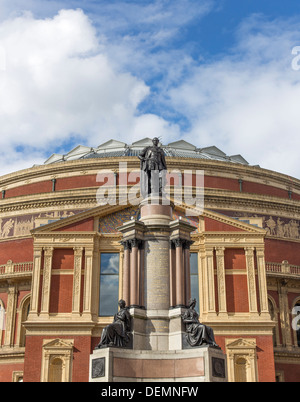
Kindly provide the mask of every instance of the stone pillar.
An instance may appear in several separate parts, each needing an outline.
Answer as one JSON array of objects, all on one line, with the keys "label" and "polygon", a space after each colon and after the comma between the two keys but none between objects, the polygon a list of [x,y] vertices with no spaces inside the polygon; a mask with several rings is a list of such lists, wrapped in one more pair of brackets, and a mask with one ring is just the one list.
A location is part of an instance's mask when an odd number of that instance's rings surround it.
[{"label": "stone pillar", "polygon": [[138,271],[138,241],[137,239],[133,239],[132,241],[131,239],[131,248],[130,269],[130,306],[133,307],[138,307],[139,305],[139,291],[138,276],[139,278]]},{"label": "stone pillar", "polygon": [[246,262],[247,271],[248,289],[249,305],[249,309],[250,313],[258,313],[257,301],[256,284],[255,272],[254,255],[254,248],[252,247],[247,247],[249,248],[245,248]]},{"label": "stone pillar", "polygon": [[49,315],[50,296],[51,286],[52,265],[53,251],[53,247],[49,247],[44,249],[44,259],[43,278],[42,293],[41,310],[41,314]]},{"label": "stone pillar", "polygon": [[226,290],[225,271],[225,267],[224,254],[225,248],[223,247],[217,247],[216,250],[217,275],[218,291],[219,313],[219,315],[226,315],[227,317],[227,309]]},{"label": "stone pillar", "polygon": [[39,301],[40,285],[41,272],[42,262],[42,248],[34,248],[34,262],[33,266],[32,283],[32,290],[30,306],[30,314],[38,314]]},{"label": "stone pillar", "polygon": [[185,305],[187,306],[189,301],[191,297],[191,288],[190,259],[190,246],[194,243],[191,241],[184,241],[183,245],[184,263],[185,283]]},{"label": "stone pillar", "polygon": [[170,241],[170,306],[175,308],[176,304],[176,260],[175,249],[175,245],[173,241]]},{"label": "stone pillar", "polygon": [[[127,222],[119,229],[123,236],[123,244],[126,250],[128,242],[131,246],[131,255],[128,250],[124,259],[123,296],[129,293],[132,319],[133,350],[145,350],[168,351],[182,348],[183,325],[181,317],[182,311],[181,307],[186,307],[186,298],[190,296],[190,271],[189,267],[190,259],[189,247],[191,243],[189,234],[195,229],[185,220],[172,220],[172,205],[166,203],[166,199],[153,196],[143,200],[140,205],[140,213],[141,217],[139,221],[133,220]],[[187,246],[183,251],[183,244]]]},{"label": "stone pillar", "polygon": [[7,306],[6,313],[6,322],[5,329],[4,346],[7,347],[13,347],[14,343],[14,339],[15,321],[16,314],[17,294],[17,289],[15,284],[11,283],[8,288]]},{"label": "stone pillar", "polygon": [[144,307],[144,261],[145,257],[144,248],[144,242],[142,241],[140,241],[139,245],[138,264],[138,276],[139,296],[139,306]]},{"label": "stone pillar", "polygon": [[130,297],[130,243],[131,242],[127,241],[122,242],[122,243],[124,247],[124,255],[123,276],[123,298],[128,306],[131,304]]},{"label": "stone pillar", "polygon": [[168,310],[170,306],[170,293],[169,284],[170,280],[169,275],[170,275],[169,268],[169,240],[161,238],[159,239],[155,238],[146,240],[145,275],[145,307],[150,310]]},{"label": "stone pillar", "polygon": [[216,314],[215,295],[215,291],[214,270],[214,258],[213,260],[214,255],[213,248],[207,248],[205,251],[205,257],[206,255],[205,261],[206,275],[207,297],[207,301],[208,313]]},{"label": "stone pillar", "polygon": [[174,239],[176,250],[176,307],[181,307],[185,306],[184,284],[185,275],[184,274],[183,254],[182,241],[181,239],[176,239],[175,241]]},{"label": "stone pillar", "polygon": [[258,278],[259,289],[260,301],[260,306],[261,314],[268,314],[269,316],[268,300],[267,285],[266,278],[265,259],[264,248],[257,248],[256,251],[257,262]]},{"label": "stone pillar", "polygon": [[200,251],[198,255],[199,273],[199,306],[200,316],[203,317],[208,314],[208,295],[207,282],[206,261],[205,248],[201,247],[199,251]]},{"label": "stone pillar", "polygon": [[93,271],[93,264],[94,252],[93,248],[86,248],[85,251],[85,266],[84,287],[83,308],[83,314],[90,318],[91,318],[92,314],[92,304],[93,276],[92,278]]},{"label": "stone pillar", "polygon": [[75,314],[79,315],[80,313],[80,300],[81,288],[82,268],[83,248],[81,247],[79,248],[74,248],[74,263],[73,284],[73,292],[72,309],[72,313]]}]

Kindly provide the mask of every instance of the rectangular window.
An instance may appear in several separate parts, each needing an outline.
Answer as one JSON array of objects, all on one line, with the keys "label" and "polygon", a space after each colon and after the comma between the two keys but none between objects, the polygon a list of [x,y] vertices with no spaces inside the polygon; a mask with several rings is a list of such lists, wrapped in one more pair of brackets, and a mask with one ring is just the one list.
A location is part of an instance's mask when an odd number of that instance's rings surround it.
[{"label": "rectangular window", "polygon": [[118,311],[119,284],[119,253],[101,253],[100,260],[100,289],[99,312],[99,316],[111,316],[115,315]]},{"label": "rectangular window", "polygon": [[198,254],[196,253],[191,253],[190,256],[190,264],[191,284],[191,294],[192,300],[194,297],[197,301],[196,307],[195,308],[198,313],[199,313],[199,287],[198,268]]}]

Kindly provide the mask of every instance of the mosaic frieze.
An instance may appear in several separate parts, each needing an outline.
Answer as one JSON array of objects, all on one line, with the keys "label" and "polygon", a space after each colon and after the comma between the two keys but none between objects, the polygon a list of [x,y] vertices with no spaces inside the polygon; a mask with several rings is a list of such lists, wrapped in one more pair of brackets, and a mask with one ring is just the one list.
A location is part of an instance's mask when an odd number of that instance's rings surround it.
[{"label": "mosaic frieze", "polygon": [[17,237],[26,236],[30,235],[30,230],[34,229],[43,225],[49,224],[58,220],[66,218],[74,215],[83,211],[56,211],[54,212],[42,213],[38,214],[28,215],[18,217],[6,218],[0,218],[0,239],[4,239],[12,237]]},{"label": "mosaic frieze", "polygon": [[[100,219],[99,226],[99,233],[114,233],[118,232],[117,228],[121,226],[126,222],[130,221],[132,219],[139,219],[139,209],[136,207],[131,207],[119,212],[112,214]],[[184,212],[176,211],[176,209],[173,213],[173,219],[176,220],[180,217],[189,222],[197,230],[199,225],[199,221],[197,217],[186,217]]]},{"label": "mosaic frieze", "polygon": [[114,233],[118,232],[117,228],[121,226],[126,222],[130,221],[132,219],[130,218],[137,219],[138,219],[139,215],[139,209],[135,207],[131,207],[118,212],[113,214],[107,215],[107,216],[100,219],[99,226],[99,232],[102,233]]},{"label": "mosaic frieze", "polygon": [[300,239],[300,221],[295,219],[291,219],[273,216],[267,216],[256,214],[247,213],[230,211],[215,211],[225,215],[231,217],[238,219],[247,223],[254,224],[259,221],[260,222],[259,226],[267,230],[267,234],[271,236],[285,238],[296,239]]}]

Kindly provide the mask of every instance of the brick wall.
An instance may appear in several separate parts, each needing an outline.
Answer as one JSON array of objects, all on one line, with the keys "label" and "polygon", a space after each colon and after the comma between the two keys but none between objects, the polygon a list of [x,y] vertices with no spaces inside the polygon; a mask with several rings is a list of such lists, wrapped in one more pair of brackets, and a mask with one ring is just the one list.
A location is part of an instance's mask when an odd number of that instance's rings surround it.
[{"label": "brick wall", "polygon": [[0,242],[0,265],[6,264],[8,260],[12,260],[13,263],[24,262],[28,262],[33,261],[33,239],[19,239],[21,240],[16,240],[4,242]]},{"label": "brick wall", "polygon": [[[250,338],[255,338],[257,347],[256,348],[257,357],[258,377],[258,382],[275,382],[275,367],[274,362],[273,341],[271,336],[242,336],[241,338],[245,339]],[[216,336],[216,341],[223,351],[226,352],[225,339],[238,339],[238,336],[228,336]]]},{"label": "brick wall", "polygon": [[[67,336],[60,336],[59,339],[74,339],[72,370],[72,382],[88,382],[89,378],[89,357],[91,353],[91,336],[74,336],[71,334]],[[55,336],[27,336],[26,341],[24,376],[24,382],[40,382],[41,377],[42,357],[42,350],[43,340],[51,340],[55,339]]]}]

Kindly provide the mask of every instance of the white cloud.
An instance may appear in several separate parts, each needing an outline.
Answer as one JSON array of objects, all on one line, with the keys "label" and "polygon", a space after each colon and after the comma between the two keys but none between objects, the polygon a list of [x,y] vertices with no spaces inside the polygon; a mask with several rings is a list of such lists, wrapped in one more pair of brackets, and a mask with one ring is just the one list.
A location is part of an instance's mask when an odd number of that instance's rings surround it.
[{"label": "white cloud", "polygon": [[239,38],[237,46],[230,55],[197,67],[181,85],[170,91],[171,102],[175,109],[184,114],[192,126],[184,138],[202,147],[215,144],[229,154],[241,153],[251,164],[258,164],[263,167],[300,178],[298,150],[300,146],[299,123],[300,73],[292,70],[292,48],[300,42],[300,32],[296,23],[278,21],[270,22],[262,21],[260,16],[255,16],[243,23],[238,32]]},{"label": "white cloud", "polygon": [[[25,146],[29,153],[31,148],[45,153],[67,140],[71,134],[90,146],[94,146],[110,138],[122,139],[126,142],[131,136],[132,128],[140,130],[138,136],[144,136],[144,131],[148,133],[149,127],[166,132],[166,127],[171,128],[155,115],[144,116],[151,124],[147,127],[143,125],[137,109],[139,105],[150,93],[150,88],[141,80],[128,73],[117,71],[99,43],[96,31],[88,17],[80,10],[61,10],[55,17],[46,19],[36,19],[29,13],[0,23],[0,42],[6,56],[6,69],[0,72],[0,147],[3,153],[0,164],[0,170],[4,173],[15,168],[13,164],[7,165],[7,159],[16,160],[17,156],[12,150],[17,147]],[[9,154],[5,151],[9,149]]]},{"label": "white cloud", "polygon": [[[180,31],[191,22],[198,21],[210,11],[215,2],[211,0],[189,0],[137,2],[110,1],[89,2],[89,7],[98,7],[92,22],[81,10],[62,10],[57,14],[50,14],[63,5],[64,1],[46,2],[43,12],[41,0],[30,0],[29,4],[35,11],[35,17],[29,13],[14,16],[8,11],[16,7],[21,10],[22,0],[3,0],[6,10],[0,16],[7,18],[0,25],[0,172],[5,173],[44,160],[61,144],[67,144],[71,136],[74,142],[95,146],[111,138],[129,142],[148,136],[161,136],[166,144],[181,137],[200,147],[216,145],[229,154],[241,153],[251,164],[259,164],[263,167],[300,177],[297,149],[300,144],[298,129],[298,101],[300,94],[300,71],[292,70],[292,48],[300,44],[300,33],[297,19],[269,21],[258,15],[253,16],[242,23],[237,32],[237,44],[228,53],[208,61],[200,57],[196,60],[191,57],[190,49],[180,45]],[[172,122],[182,120],[191,128],[180,133],[179,126]],[[81,2],[74,0],[69,4],[76,7]],[[44,13],[52,18],[36,17]]]}]

